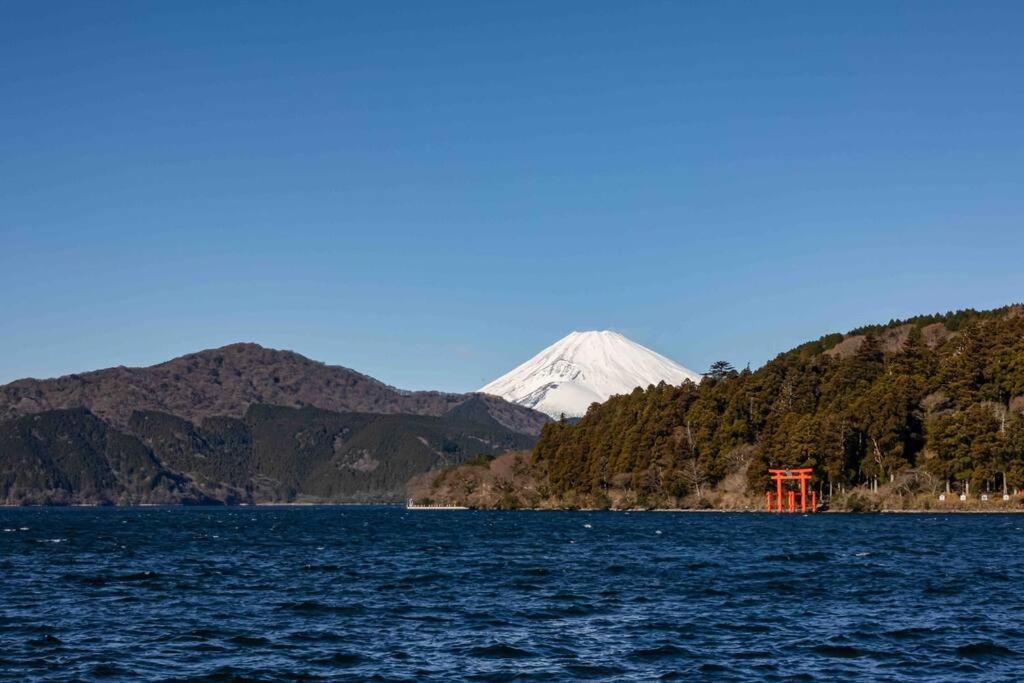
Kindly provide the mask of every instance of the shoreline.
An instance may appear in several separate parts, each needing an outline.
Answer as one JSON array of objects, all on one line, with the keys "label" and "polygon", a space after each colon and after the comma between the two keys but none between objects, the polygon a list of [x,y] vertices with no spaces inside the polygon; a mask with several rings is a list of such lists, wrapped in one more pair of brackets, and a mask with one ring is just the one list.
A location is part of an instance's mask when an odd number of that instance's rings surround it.
[{"label": "shoreline", "polygon": [[493,508],[478,508],[462,506],[450,507],[411,507],[399,502],[321,502],[251,503],[227,505],[158,504],[113,505],[101,504],[74,504],[52,505],[38,504],[22,505],[0,504],[0,510],[31,509],[152,509],[156,508],[177,509],[229,509],[252,508],[381,507],[397,508],[409,511],[431,510],[436,511],[463,512],[608,512],[625,514],[658,513],[735,514],[769,515],[783,517],[800,517],[816,515],[853,515],[1000,514],[1012,515],[1024,513],[1024,507],[989,509],[883,509],[874,511],[820,510],[816,512],[783,512],[749,509],[703,509],[681,508],[630,509],[588,508],[519,508],[508,510]]}]

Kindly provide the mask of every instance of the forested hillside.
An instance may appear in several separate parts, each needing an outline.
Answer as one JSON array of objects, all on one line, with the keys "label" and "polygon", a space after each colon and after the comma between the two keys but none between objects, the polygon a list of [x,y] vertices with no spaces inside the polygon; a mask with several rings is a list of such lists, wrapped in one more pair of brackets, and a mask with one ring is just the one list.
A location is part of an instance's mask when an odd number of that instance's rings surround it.
[{"label": "forested hillside", "polygon": [[675,505],[685,499],[701,501],[730,475],[744,474],[747,492],[755,497],[765,491],[768,466],[810,466],[816,469],[822,489],[835,491],[862,484],[874,489],[912,473],[944,487],[974,492],[1024,486],[1024,306],[1011,306],[990,312],[965,311],[914,318],[824,337],[780,355],[756,371],[736,371],[727,362],[716,363],[700,384],[650,386],[593,406],[578,424],[557,423],[546,426],[532,456],[531,467],[545,497],[583,504],[606,501],[609,492],[617,491],[654,505]]},{"label": "forested hillside", "polygon": [[485,394],[456,394],[428,391],[402,391],[351,369],[319,363],[292,352],[268,349],[255,344],[234,344],[187,355],[147,368],[118,367],[45,380],[23,379],[0,387],[0,504],[150,504],[212,502],[373,502],[401,500],[408,478],[433,468],[453,465],[480,454],[494,455],[531,446],[548,416]]},{"label": "forested hillside", "polygon": [[453,466],[481,453],[490,456],[531,446],[534,438],[508,430],[491,417],[488,403],[476,396],[442,416],[335,412],[310,407],[296,408],[252,404],[241,418],[217,416],[196,423],[159,411],[134,411],[123,429],[111,425],[84,408],[51,410],[0,423],[0,504],[127,504],[334,502],[393,502],[403,499],[405,482],[412,476],[438,467]]}]

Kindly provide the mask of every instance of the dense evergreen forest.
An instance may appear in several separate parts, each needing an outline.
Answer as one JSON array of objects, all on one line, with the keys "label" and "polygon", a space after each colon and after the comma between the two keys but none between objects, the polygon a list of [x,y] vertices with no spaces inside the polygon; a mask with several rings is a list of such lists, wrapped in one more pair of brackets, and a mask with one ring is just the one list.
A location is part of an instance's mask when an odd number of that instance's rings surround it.
[{"label": "dense evergreen forest", "polygon": [[700,384],[650,386],[593,406],[577,424],[557,423],[546,425],[531,458],[531,467],[546,494],[565,500],[580,498],[600,501],[608,491],[627,491],[657,501],[700,498],[731,474],[744,473],[748,494],[759,495],[766,490],[768,466],[813,466],[823,492],[865,485],[873,489],[908,476],[928,477],[932,484],[970,493],[1024,487],[1024,307],[1016,305],[984,312],[970,310],[913,318],[827,336],[784,353],[756,371],[737,371],[727,362],[715,363]]},{"label": "dense evergreen forest", "polygon": [[84,408],[45,411],[0,422],[0,505],[215,504],[313,502],[395,502],[403,498],[405,484],[411,477],[436,468],[453,466],[481,453],[487,457],[532,446],[534,437],[510,431],[492,417],[488,400],[473,396],[442,416],[337,412],[307,406],[299,408],[253,404],[242,417],[213,416],[196,423],[161,411],[134,411],[123,429],[114,426]]}]

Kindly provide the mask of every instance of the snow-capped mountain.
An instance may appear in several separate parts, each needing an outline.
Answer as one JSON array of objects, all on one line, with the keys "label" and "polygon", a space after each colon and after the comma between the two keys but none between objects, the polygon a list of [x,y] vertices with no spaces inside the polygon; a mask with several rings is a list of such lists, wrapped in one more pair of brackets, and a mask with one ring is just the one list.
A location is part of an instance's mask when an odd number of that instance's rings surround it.
[{"label": "snow-capped mountain", "polygon": [[700,375],[613,331],[589,331],[571,333],[510,372],[481,388],[480,392],[499,396],[509,401],[535,409],[556,418],[563,414],[568,417],[582,416],[592,402],[603,402],[613,395],[631,392],[637,386],[645,387],[663,380],[670,384],[679,384],[687,379],[699,383]]}]

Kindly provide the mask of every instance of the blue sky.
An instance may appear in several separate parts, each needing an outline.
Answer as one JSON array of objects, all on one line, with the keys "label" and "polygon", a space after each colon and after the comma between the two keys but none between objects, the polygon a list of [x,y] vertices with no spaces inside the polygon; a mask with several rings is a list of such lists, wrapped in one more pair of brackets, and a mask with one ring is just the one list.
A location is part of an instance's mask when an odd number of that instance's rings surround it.
[{"label": "blue sky", "polygon": [[0,382],[110,366],[151,364],[187,352],[244,340],[297,351],[408,388],[472,390],[574,329],[615,329],[700,372],[718,358],[756,367],[783,350],[826,333],[913,314],[1024,301],[1024,2],[858,3],[588,2],[0,3]]}]

